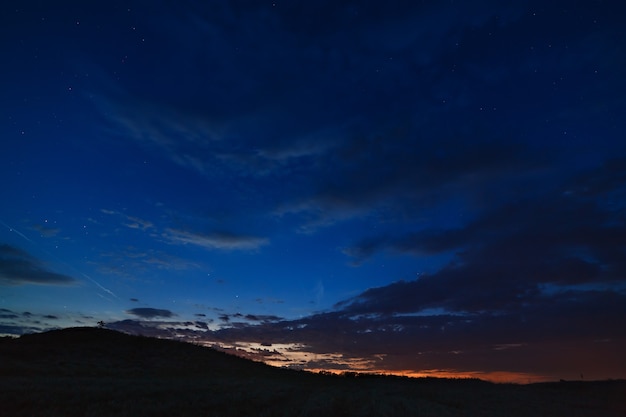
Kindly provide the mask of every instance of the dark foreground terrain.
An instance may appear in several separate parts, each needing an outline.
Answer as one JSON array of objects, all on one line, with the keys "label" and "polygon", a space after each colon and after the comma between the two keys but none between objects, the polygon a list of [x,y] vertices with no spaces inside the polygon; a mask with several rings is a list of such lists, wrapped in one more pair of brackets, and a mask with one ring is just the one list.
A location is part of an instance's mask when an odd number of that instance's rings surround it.
[{"label": "dark foreground terrain", "polygon": [[191,344],[128,335],[105,329],[75,328],[0,340],[0,415],[9,417],[30,416],[297,416],[601,416],[626,416],[626,381],[568,382],[524,385],[494,384],[477,380],[415,379],[392,377],[353,377],[322,375],[278,369]]}]

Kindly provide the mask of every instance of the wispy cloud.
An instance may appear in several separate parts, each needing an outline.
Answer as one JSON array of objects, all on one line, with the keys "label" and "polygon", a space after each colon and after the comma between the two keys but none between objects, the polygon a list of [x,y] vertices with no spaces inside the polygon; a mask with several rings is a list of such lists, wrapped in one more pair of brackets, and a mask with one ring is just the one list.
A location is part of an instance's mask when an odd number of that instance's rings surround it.
[{"label": "wispy cloud", "polygon": [[55,236],[59,233],[61,229],[49,227],[38,224],[37,224],[32,227],[32,229],[37,231],[38,232],[39,232],[42,237],[50,238]]},{"label": "wispy cloud", "polygon": [[136,217],[130,216],[126,216],[130,223],[126,223],[125,226],[135,229],[139,229],[144,231],[153,228],[154,226],[152,222]]},{"label": "wispy cloud", "polygon": [[131,96],[116,86],[117,96],[98,96],[95,100],[102,112],[111,123],[111,130],[113,134],[132,139],[140,143],[154,146],[168,156],[172,162],[205,175],[210,172],[212,158],[208,158],[207,150],[212,148],[211,144],[221,138],[223,128],[219,127],[217,123],[211,123],[205,118],[187,114],[173,107],[147,102],[138,97]]},{"label": "wispy cloud", "polygon": [[206,234],[176,229],[167,229],[163,236],[170,242],[176,244],[190,244],[202,247],[207,249],[230,250],[255,250],[270,243],[269,239],[260,237],[234,234],[222,232],[210,233]]},{"label": "wispy cloud", "polygon": [[101,213],[109,215],[119,216],[125,219],[126,222],[121,224],[124,226],[132,229],[136,229],[146,231],[155,228],[154,224],[150,221],[118,211],[105,209],[100,209]]},{"label": "wispy cloud", "polygon": [[[100,254],[102,261],[97,264],[99,269],[102,273],[113,274],[128,277],[133,276],[136,278],[138,274],[148,274],[156,270],[167,271],[181,271],[197,269],[202,266],[199,262],[181,258],[169,253],[151,248],[143,249],[131,246],[112,251],[104,252]],[[123,269],[120,265],[124,265]]]}]

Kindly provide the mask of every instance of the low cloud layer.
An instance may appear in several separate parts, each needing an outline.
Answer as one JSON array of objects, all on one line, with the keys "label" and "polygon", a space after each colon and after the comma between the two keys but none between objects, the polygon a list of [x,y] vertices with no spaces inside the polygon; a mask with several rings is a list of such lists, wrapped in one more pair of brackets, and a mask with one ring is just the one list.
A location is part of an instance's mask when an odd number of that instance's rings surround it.
[{"label": "low cloud layer", "polygon": [[169,310],[164,309],[148,308],[134,308],[126,311],[126,313],[142,318],[146,319],[161,318],[170,318],[176,315]]}]

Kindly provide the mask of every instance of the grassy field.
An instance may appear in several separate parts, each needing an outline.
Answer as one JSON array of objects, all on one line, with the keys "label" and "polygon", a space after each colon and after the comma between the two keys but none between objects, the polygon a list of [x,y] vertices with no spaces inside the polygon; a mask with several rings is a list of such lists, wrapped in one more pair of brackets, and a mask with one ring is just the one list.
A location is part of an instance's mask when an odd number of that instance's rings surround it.
[{"label": "grassy field", "polygon": [[205,348],[179,342],[126,335],[103,329],[78,328],[0,340],[0,415],[7,416],[314,416],[599,416],[626,416],[626,381],[564,382],[523,385],[488,383],[480,380],[418,379],[391,377],[320,375],[274,368]]}]

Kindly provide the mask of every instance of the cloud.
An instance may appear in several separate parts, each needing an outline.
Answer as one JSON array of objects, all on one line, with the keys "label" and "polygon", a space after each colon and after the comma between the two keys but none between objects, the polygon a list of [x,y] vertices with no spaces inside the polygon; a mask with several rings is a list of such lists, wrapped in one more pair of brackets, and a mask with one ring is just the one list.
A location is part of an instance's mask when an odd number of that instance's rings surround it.
[{"label": "cloud", "polygon": [[[507,203],[483,213],[462,227],[451,229],[425,229],[405,235],[372,237],[362,241],[344,252],[363,260],[377,251],[384,250],[416,256],[432,256],[443,253],[455,253],[452,263],[431,274],[423,274],[418,280],[398,282],[383,287],[369,289],[341,307],[354,312],[383,314],[420,312],[425,309],[440,307],[450,311],[471,312],[488,311],[509,313],[542,304],[550,292],[584,295],[596,291],[621,294],[626,290],[626,229],[621,218],[621,208],[613,203],[615,196],[624,194],[624,186],[618,182],[605,182],[606,167],[587,172],[580,180],[570,180],[546,194],[540,193],[512,204]],[[623,177],[626,170],[622,168],[612,174]],[[592,192],[596,195],[593,201],[587,195]],[[616,167],[612,161],[607,166]]]},{"label": "cloud", "polygon": [[200,264],[197,262],[178,257],[167,252],[151,248],[141,249],[129,246],[122,249],[115,251],[101,253],[100,256],[103,261],[98,265],[101,272],[108,274],[114,274],[127,277],[136,277],[140,274],[148,274],[158,270],[169,271],[173,272],[190,270],[199,268]]},{"label": "cloud", "polygon": [[[526,310],[497,314],[485,313],[451,314],[434,311],[423,315],[408,315],[388,313],[369,313],[365,310],[341,309],[335,312],[323,313],[296,320],[223,328],[205,337],[225,343],[262,342],[276,344],[298,344],[297,350],[310,357],[303,362],[305,367],[316,367],[313,358],[317,355],[335,353],[349,364],[348,369],[384,371],[404,371],[408,369],[435,369],[459,372],[482,371],[487,373],[502,370],[519,373],[529,373],[558,379],[573,369],[595,369],[599,377],[622,375],[626,369],[615,365],[621,363],[619,351],[626,346],[626,340],[621,336],[619,322],[613,319],[624,314],[626,296],[609,292],[590,293],[563,293],[547,297]],[[563,352],[563,342],[572,347],[567,356],[559,356],[558,352]],[[327,368],[336,369],[341,360],[333,360],[326,364]],[[601,365],[594,358],[596,354],[603,355]]]},{"label": "cloud", "polygon": [[272,322],[284,320],[283,318],[273,315],[265,315],[251,314],[247,314],[243,317],[247,320],[255,322]]},{"label": "cloud", "polygon": [[170,318],[176,316],[173,312],[165,309],[145,308],[134,308],[126,311],[126,313],[142,318],[147,319],[160,318],[158,317],[165,318]]},{"label": "cloud", "polygon": [[119,211],[104,209],[100,209],[101,213],[109,215],[113,215],[123,217],[128,222],[122,224],[129,228],[138,230],[145,231],[152,229],[155,227],[152,222],[135,216],[131,216]]},{"label": "cloud", "polygon": [[36,332],[41,330],[41,328],[18,325],[12,325],[0,324],[0,335],[9,335],[16,336]]},{"label": "cloud", "polygon": [[207,249],[232,250],[255,250],[269,243],[269,239],[259,237],[233,234],[225,232],[219,232],[206,234],[176,229],[167,229],[163,236],[170,242],[177,244],[190,244],[202,247]]},{"label": "cloud", "polygon": [[[355,248],[356,252],[370,253],[369,248],[377,249],[390,249],[400,252],[435,253],[483,242],[492,243],[500,237],[508,235],[520,235],[527,239],[548,236],[553,244],[565,245],[569,241],[591,245],[601,245],[603,240],[610,237],[610,241],[614,242],[624,232],[619,221],[620,207],[618,198],[626,192],[625,188],[619,179],[626,176],[626,170],[621,167],[623,160],[609,160],[599,167],[572,174],[565,180],[557,178],[558,182],[541,187],[540,183],[545,183],[545,177],[539,177],[526,184],[524,188],[517,190],[514,203],[507,199],[491,206],[483,207],[478,215],[467,219],[460,227],[443,229],[422,229],[416,232],[394,237],[389,235],[369,238]],[[598,232],[589,234],[594,227],[599,227]],[[598,198],[593,201],[590,197]]]},{"label": "cloud", "polygon": [[126,223],[125,226],[126,226],[133,229],[138,229],[144,231],[151,229],[155,226],[152,222],[144,220],[140,218],[131,216],[127,216],[127,220],[128,219],[130,223]]},{"label": "cloud", "polygon": [[590,172],[586,172],[581,175],[580,174],[569,182],[565,188],[565,194],[569,195],[573,194],[582,198],[599,197],[608,198],[610,202],[617,205],[612,208],[616,209],[620,209],[619,200],[626,194],[626,157],[612,158],[607,160],[600,166]]},{"label": "cloud", "polygon": [[280,162],[287,162],[293,159],[298,159],[301,163],[302,158],[313,157],[318,157],[325,154],[335,148],[342,139],[336,128],[331,130],[311,133],[304,137],[293,139],[285,143],[271,143],[258,151],[257,155],[260,157]]},{"label": "cloud", "polygon": [[[211,329],[200,323],[162,322],[126,320],[112,324],[113,328],[151,336],[173,337],[229,349],[234,353],[280,365],[288,362],[307,369],[335,369],[384,372],[404,372],[408,370],[431,370],[434,376],[446,371],[448,376],[459,376],[469,372],[483,372],[477,377],[486,377],[495,372],[506,370],[511,378],[547,378],[552,380],[569,376],[573,369],[595,373],[596,378],[606,378],[624,374],[626,368],[620,367],[622,352],[626,345],[619,321],[613,318],[626,315],[626,295],[609,291],[579,291],[571,290],[539,294],[531,305],[506,311],[450,312],[440,309],[422,310],[420,314],[402,313],[404,300],[417,296],[412,289],[413,282],[406,282],[401,288],[398,283],[367,294],[369,298],[383,299],[383,291],[401,305],[397,308],[379,309],[372,303],[355,308],[352,299],[333,310],[293,320],[279,320],[273,317],[268,320],[254,321],[259,315],[223,314],[219,328]],[[263,347],[271,344],[275,352],[267,352]],[[232,322],[233,318],[247,319],[251,322]]]},{"label": "cloud", "polygon": [[55,236],[60,232],[60,228],[51,228],[37,224],[32,227],[32,229],[38,231],[42,237],[50,238]]},{"label": "cloud", "polygon": [[147,336],[167,338],[175,338],[176,336],[172,327],[174,323],[165,323],[155,320],[147,321],[144,319],[139,320],[127,319],[125,320],[107,323],[107,328],[140,335]]},{"label": "cloud", "polygon": [[0,244],[0,284],[7,285],[24,285],[28,284],[49,285],[71,285],[76,283],[75,279],[69,276],[51,271],[40,261],[21,249],[5,244]]},{"label": "cloud", "polygon": [[[26,311],[20,313],[7,309],[0,309],[0,318],[2,322],[0,325],[0,335],[5,334],[18,335],[45,331],[65,326],[71,321],[67,319],[74,318],[74,322],[80,324],[84,323],[83,319],[94,319],[90,317],[80,314],[76,315],[63,311],[63,315],[46,313],[34,313]],[[95,325],[95,321],[90,321],[90,325]]]},{"label": "cloud", "polygon": [[199,321],[195,321],[197,322],[194,322],[195,326],[201,329],[202,329],[209,330],[208,323]]},{"label": "cloud", "polygon": [[472,121],[463,122],[457,127],[449,127],[445,133],[435,132],[435,127],[408,121],[405,126],[393,125],[375,129],[369,133],[354,134],[346,139],[324,158],[325,169],[315,176],[310,187],[311,192],[300,199],[282,204],[274,213],[280,216],[295,215],[303,220],[302,231],[314,231],[346,220],[375,218],[401,219],[405,222],[420,222],[429,211],[448,210],[451,205],[476,207],[497,204],[510,195],[506,188],[512,183],[521,182],[547,165],[549,150],[539,155],[530,147],[514,140],[506,140],[494,129],[475,125]]}]

